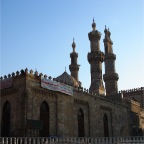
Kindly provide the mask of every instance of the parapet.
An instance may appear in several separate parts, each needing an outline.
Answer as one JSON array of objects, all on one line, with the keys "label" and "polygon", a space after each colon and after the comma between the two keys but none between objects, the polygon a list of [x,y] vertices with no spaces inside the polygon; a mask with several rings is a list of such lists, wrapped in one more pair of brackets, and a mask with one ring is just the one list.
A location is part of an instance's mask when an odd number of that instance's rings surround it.
[{"label": "parapet", "polygon": [[[1,81],[12,77],[15,78],[17,78],[23,76],[31,76],[40,77],[44,75],[41,73],[36,72],[38,71],[33,72],[32,68],[29,72],[27,68],[25,70],[21,69],[20,71],[12,72],[11,74],[5,75],[2,77],[1,75],[0,79]],[[46,76],[45,74],[44,76]]]},{"label": "parapet", "polygon": [[142,88],[137,88],[125,90],[123,90],[123,93],[127,93],[136,92],[143,91],[144,89],[144,87],[140,87]]},{"label": "parapet", "polygon": [[[74,91],[75,92],[76,92],[88,95],[89,96],[93,96],[97,98],[104,99],[108,101],[110,101],[118,103],[122,103],[122,97],[123,93],[126,93],[139,91],[144,90],[144,88],[143,87],[135,89],[128,90],[124,91],[120,91],[117,93],[110,93],[109,96],[103,95],[99,95],[98,93],[90,92],[89,89],[84,88],[80,86],[81,87],[73,87]],[[13,77],[11,78],[18,78],[24,76],[33,76],[31,77],[41,79],[39,78],[43,77],[47,79],[49,79],[53,81],[56,81],[55,78],[50,77],[52,76],[47,76],[47,75],[42,73],[38,73],[38,71],[35,71],[35,73],[32,69],[30,70],[29,71],[27,67],[25,70],[16,71],[15,74],[13,71],[11,74],[5,75],[2,77],[0,77],[0,81],[4,81],[3,80]],[[117,95],[120,96],[121,96],[121,101],[118,97],[117,99]],[[115,96],[114,98],[113,96],[114,94]],[[111,96],[112,95],[112,98]]]}]

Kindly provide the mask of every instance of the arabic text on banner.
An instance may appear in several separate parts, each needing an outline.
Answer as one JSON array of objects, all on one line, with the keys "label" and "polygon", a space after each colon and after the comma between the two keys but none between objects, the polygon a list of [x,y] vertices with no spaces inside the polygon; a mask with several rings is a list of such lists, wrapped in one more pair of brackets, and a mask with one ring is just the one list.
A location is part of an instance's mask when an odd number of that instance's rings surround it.
[{"label": "arabic text on banner", "polygon": [[48,79],[42,78],[41,79],[41,86],[44,88],[54,91],[58,91],[69,95],[73,95],[73,88],[72,87],[59,82],[53,81]]}]

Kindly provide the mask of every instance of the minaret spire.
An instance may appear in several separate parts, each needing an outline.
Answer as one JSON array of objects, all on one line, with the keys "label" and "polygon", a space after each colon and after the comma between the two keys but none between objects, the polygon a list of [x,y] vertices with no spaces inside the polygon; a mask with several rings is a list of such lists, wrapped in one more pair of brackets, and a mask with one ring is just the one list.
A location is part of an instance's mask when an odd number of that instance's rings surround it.
[{"label": "minaret spire", "polygon": [[75,49],[76,45],[74,41],[74,37],[73,39],[72,48],[73,48],[73,52],[75,52]]},{"label": "minaret spire", "polygon": [[119,78],[117,72],[116,74],[115,65],[116,56],[113,52],[113,48],[112,47],[113,43],[110,37],[111,33],[110,32],[108,27],[108,30],[105,26],[104,34],[105,32],[105,37],[103,41],[104,42],[105,54],[105,60],[104,58],[105,66],[105,74],[103,76],[104,82],[105,80],[106,93],[107,95],[114,94],[118,92],[118,89],[117,82]]},{"label": "minaret spire", "polygon": [[94,20],[94,19],[93,17],[93,21],[92,26],[94,32],[96,29],[96,24]]},{"label": "minaret spire", "polygon": [[66,71],[66,66],[65,68],[65,73]]},{"label": "minaret spire", "polygon": [[93,18],[92,29],[93,27],[92,33],[91,31],[88,35],[90,42],[91,53],[90,51],[88,54],[88,62],[89,60],[91,71],[90,69],[91,75],[91,84],[89,89],[91,93],[92,92],[93,92],[103,95],[105,94],[104,85],[103,87],[102,72],[102,63],[104,59],[104,55],[103,52],[100,51],[100,42],[101,34],[100,32],[96,30],[96,24]]},{"label": "minaret spire", "polygon": [[72,78],[73,76],[78,82],[78,76],[79,66],[81,66],[77,64],[78,53],[75,52],[76,45],[74,41],[74,37],[73,40],[72,46],[73,50],[71,54],[70,52],[71,64],[70,63],[69,67],[71,74]]}]

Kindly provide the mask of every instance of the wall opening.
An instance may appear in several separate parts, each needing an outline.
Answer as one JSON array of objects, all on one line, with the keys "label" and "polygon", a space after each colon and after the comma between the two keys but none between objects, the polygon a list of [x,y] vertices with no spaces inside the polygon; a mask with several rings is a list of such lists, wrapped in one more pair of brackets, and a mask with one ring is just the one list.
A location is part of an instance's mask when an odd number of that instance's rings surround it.
[{"label": "wall opening", "polygon": [[82,110],[80,109],[78,112],[78,136],[80,137],[84,137],[85,136],[84,131],[84,115]]},{"label": "wall opening", "polygon": [[104,132],[104,137],[109,137],[109,130],[108,123],[108,119],[106,114],[104,114],[103,120]]},{"label": "wall opening", "polygon": [[40,111],[40,120],[42,120],[43,124],[43,130],[40,131],[40,136],[45,137],[49,136],[49,107],[47,103],[48,102],[44,102],[41,104]]},{"label": "wall opening", "polygon": [[10,135],[10,121],[11,107],[9,102],[7,101],[4,105],[3,109],[2,120],[2,134],[1,132],[2,137],[9,137]]}]

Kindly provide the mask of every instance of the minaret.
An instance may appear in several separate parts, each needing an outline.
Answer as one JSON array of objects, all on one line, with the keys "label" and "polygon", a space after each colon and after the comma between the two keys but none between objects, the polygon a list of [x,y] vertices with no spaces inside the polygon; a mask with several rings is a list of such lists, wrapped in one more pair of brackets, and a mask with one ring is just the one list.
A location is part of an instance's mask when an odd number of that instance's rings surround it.
[{"label": "minaret", "polygon": [[70,63],[69,67],[71,74],[72,78],[73,76],[78,82],[78,76],[79,66],[81,66],[77,64],[78,53],[75,52],[76,45],[74,41],[74,38],[73,41],[72,46],[73,50],[71,54],[70,52],[71,64]]},{"label": "minaret", "polygon": [[117,72],[116,74],[115,65],[116,56],[113,52],[113,46],[112,48],[113,43],[110,37],[111,33],[110,33],[109,29],[106,28],[106,25],[105,27],[105,31],[104,29],[105,37],[103,41],[104,42],[105,54],[105,60],[104,58],[105,66],[105,74],[103,76],[104,82],[105,80],[106,95],[114,94],[118,92],[118,89],[117,82],[119,78]]},{"label": "minaret", "polygon": [[97,93],[103,95],[105,94],[104,85],[103,87],[102,72],[102,63],[104,59],[104,53],[100,51],[100,42],[101,34],[100,32],[96,30],[96,24],[93,18],[92,29],[93,27],[92,33],[91,31],[88,35],[90,41],[90,45],[91,51],[92,52],[88,53],[88,60],[90,64],[91,80],[91,84],[89,89],[91,93],[92,92]]}]

